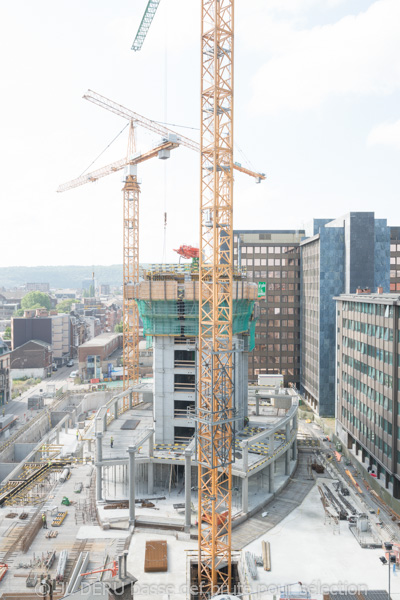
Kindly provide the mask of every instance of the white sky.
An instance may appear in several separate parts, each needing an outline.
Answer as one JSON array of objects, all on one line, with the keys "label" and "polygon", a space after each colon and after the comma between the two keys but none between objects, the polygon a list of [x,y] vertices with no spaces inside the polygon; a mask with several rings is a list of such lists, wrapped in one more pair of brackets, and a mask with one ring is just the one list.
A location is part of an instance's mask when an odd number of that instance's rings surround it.
[{"label": "white sky", "polygon": [[[162,0],[141,53],[129,50],[148,0],[0,0],[0,161],[1,241],[0,266],[23,265],[113,264],[122,262],[122,172],[59,195],[55,191],[59,184],[79,176],[124,126],[126,121],[80,98],[88,87],[152,119],[199,127],[200,27],[200,0]],[[391,225],[400,225],[399,183],[400,129],[400,0],[236,0],[235,93],[235,159],[245,164],[240,148],[255,169],[268,173],[268,180],[259,185],[238,172],[235,181],[235,228],[260,229],[302,228],[311,217],[336,217],[350,210],[372,210]],[[153,160],[141,165],[140,261],[159,262],[163,259],[163,207],[168,211],[167,262],[178,258],[172,250],[182,244],[198,245],[199,156],[186,148],[177,148],[167,162]],[[90,170],[125,156],[127,137],[126,130]],[[138,133],[138,149],[147,150],[158,140],[151,133]],[[182,129],[183,134],[198,139],[197,131]]]}]

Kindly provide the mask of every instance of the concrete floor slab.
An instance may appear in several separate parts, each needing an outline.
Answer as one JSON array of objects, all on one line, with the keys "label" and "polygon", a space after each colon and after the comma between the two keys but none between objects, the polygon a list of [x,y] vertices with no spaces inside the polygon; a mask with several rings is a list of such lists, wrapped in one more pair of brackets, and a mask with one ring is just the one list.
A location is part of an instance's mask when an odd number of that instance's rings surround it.
[{"label": "concrete floor slab", "polygon": [[[258,580],[253,581],[248,577],[249,585],[253,591],[264,589],[265,597],[285,591],[285,586],[299,580],[310,590],[311,598],[320,598],[323,590],[323,585],[332,586],[341,584],[344,589],[354,585],[362,589],[387,589],[388,575],[388,567],[381,564],[379,557],[383,554],[382,550],[362,549],[350,531],[347,522],[340,522],[340,534],[335,534],[331,526],[324,524],[324,511],[319,498],[318,489],[314,487],[299,507],[289,514],[279,525],[249,544],[244,549],[257,555],[261,555],[261,540],[269,541],[271,545],[271,558],[272,568],[271,572],[265,572],[262,567],[258,567]],[[395,573],[392,577],[392,594],[400,594],[400,576]]]}]

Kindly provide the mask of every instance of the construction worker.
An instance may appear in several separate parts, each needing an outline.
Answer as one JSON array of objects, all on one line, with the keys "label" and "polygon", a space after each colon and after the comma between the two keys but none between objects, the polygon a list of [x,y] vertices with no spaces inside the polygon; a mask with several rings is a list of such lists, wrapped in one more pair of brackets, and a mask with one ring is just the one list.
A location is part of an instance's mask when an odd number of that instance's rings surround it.
[{"label": "construction worker", "polygon": [[113,448],[114,439],[113,436],[111,436],[110,443],[111,448]]},{"label": "construction worker", "polygon": [[47,587],[46,591],[49,598],[49,600],[53,600],[53,590],[54,588],[53,581],[50,576],[49,574],[47,577]]},{"label": "construction worker", "polygon": [[47,529],[47,520],[46,515],[44,512],[42,515],[42,519],[43,529]]},{"label": "construction worker", "polygon": [[79,439],[79,430],[77,430],[76,433],[76,438],[78,442]]}]

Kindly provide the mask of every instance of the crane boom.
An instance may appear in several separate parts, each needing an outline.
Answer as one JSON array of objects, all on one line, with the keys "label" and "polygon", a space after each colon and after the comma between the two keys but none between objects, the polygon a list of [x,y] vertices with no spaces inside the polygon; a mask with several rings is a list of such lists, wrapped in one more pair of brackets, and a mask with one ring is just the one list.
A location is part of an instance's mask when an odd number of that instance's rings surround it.
[{"label": "crane boom", "polygon": [[149,0],[146,8],[141,22],[134,41],[131,49],[135,51],[139,51],[141,49],[156,12],[161,0]]},{"label": "crane boom", "polygon": [[[156,122],[145,117],[91,90],[86,93],[83,98],[126,119],[131,120],[137,125],[139,125],[162,136],[175,135],[179,144],[189,148],[200,153],[200,144],[193,140],[187,137],[177,133],[163,125]],[[252,171],[234,163],[232,168],[254,177],[257,181],[266,179],[265,174]]]},{"label": "crane boom", "polygon": [[56,192],[63,192],[85,184],[90,182],[94,182],[103,177],[113,173],[122,169],[129,164],[138,164],[155,157],[163,150],[172,150],[180,145],[176,142],[167,141],[146,152],[131,158],[124,158],[110,164],[92,172],[83,175],[59,186]]}]

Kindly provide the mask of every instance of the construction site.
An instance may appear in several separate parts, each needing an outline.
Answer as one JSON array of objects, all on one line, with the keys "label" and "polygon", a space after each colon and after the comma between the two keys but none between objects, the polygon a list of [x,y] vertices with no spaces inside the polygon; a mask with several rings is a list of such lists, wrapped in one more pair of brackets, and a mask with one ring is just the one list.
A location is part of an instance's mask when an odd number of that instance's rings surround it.
[{"label": "construction site", "polygon": [[[234,160],[233,136],[234,0],[201,0],[201,107],[200,142],[194,141],[89,89],[84,98],[123,119],[130,126],[127,157],[60,186],[60,193],[124,170],[121,210],[123,217],[123,388],[118,393],[69,384],[62,394],[45,402],[25,426],[0,438],[0,599],[51,598],[202,600],[217,598],[305,598],[322,600],[340,592],[359,598],[373,590],[386,590],[391,570],[400,567],[400,518],[369,490],[350,460],[345,466],[340,453],[317,425],[300,417],[301,399],[295,387],[284,387],[282,379],[260,377],[257,385],[248,382],[248,357],[255,344],[255,327],[258,317],[258,288],[234,262],[233,217],[233,186],[235,174],[263,183],[266,174],[245,168]],[[139,271],[139,164],[154,158],[165,160],[180,144],[200,154],[201,184],[189,192],[200,197],[200,206],[192,211],[200,220],[199,248],[181,246],[179,263],[148,265]],[[161,0],[149,0],[132,49],[140,51]],[[152,378],[140,378],[139,327],[153,356]],[[142,127],[161,137],[148,152],[136,153],[135,128]],[[400,584],[393,575],[391,593],[400,593]]]}]

